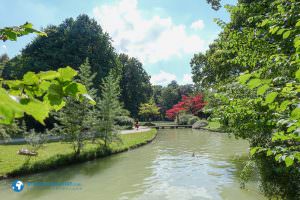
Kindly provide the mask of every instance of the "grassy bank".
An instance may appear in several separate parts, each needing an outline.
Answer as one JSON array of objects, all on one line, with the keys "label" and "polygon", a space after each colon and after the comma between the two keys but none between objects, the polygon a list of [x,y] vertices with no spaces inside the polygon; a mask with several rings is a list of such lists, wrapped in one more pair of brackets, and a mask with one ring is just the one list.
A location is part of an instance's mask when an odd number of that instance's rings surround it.
[{"label": "grassy bank", "polygon": [[0,145],[0,178],[10,177],[43,171],[58,168],[62,166],[68,165],[98,158],[125,151],[129,149],[137,147],[150,142],[155,138],[157,131],[154,129],[144,132],[119,135],[123,143],[112,143],[108,149],[99,148],[99,145],[91,143],[87,143],[84,147],[79,157],[74,156],[72,145],[68,143],[55,142],[46,144],[38,151],[39,155],[28,160],[27,156],[18,155],[17,151],[23,147],[26,147],[26,145]]},{"label": "grassy bank", "polygon": [[221,124],[219,122],[215,121],[207,121],[208,123],[208,125],[204,127],[206,130],[215,131],[222,131]]}]

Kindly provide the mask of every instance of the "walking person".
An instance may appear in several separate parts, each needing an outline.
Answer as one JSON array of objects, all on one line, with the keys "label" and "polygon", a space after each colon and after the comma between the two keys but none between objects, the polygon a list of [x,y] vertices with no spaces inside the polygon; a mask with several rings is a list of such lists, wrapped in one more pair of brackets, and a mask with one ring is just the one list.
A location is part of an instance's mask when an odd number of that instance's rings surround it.
[{"label": "walking person", "polygon": [[135,127],[137,131],[139,128],[139,121],[137,119],[135,122]]}]

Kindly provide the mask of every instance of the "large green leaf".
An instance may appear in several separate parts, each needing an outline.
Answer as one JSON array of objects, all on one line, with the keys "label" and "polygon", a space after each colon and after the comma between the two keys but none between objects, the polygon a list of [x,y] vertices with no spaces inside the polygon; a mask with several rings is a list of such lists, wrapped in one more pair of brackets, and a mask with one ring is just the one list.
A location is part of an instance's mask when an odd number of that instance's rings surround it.
[{"label": "large green leaf", "polygon": [[275,160],[278,161],[279,161],[282,156],[282,154],[278,154],[275,156]]},{"label": "large green leaf", "polygon": [[56,111],[57,111],[64,107],[66,104],[64,100],[58,96],[49,94],[47,94],[44,98],[44,102],[47,103],[50,108],[55,110]]},{"label": "large green leaf", "polygon": [[272,92],[268,94],[267,95],[265,99],[265,102],[268,103],[268,104],[273,102],[277,96],[279,94],[276,92]]},{"label": "large green leaf", "polygon": [[51,82],[47,81],[42,81],[39,86],[39,90],[40,89],[44,91],[48,91],[49,87],[51,86]]},{"label": "large green leaf", "polygon": [[24,111],[21,106],[18,102],[16,97],[11,96],[2,88],[0,88],[0,100],[1,98],[0,105],[0,123],[5,124],[10,124],[13,120],[14,118],[18,117],[22,117]]},{"label": "large green leaf", "polygon": [[289,156],[285,158],[285,161],[286,167],[291,167],[289,166],[293,165],[294,161],[294,158],[290,156]]},{"label": "large green leaf", "polygon": [[284,39],[285,39],[289,37],[291,33],[291,31],[286,31],[285,33],[284,31],[283,38]]},{"label": "large green leaf", "polygon": [[72,84],[69,84],[65,87],[63,88],[65,95],[69,96],[76,97],[76,96],[79,91],[77,84],[78,83],[70,83]]},{"label": "large green leaf", "polygon": [[27,114],[32,116],[38,121],[43,124],[44,124],[44,120],[48,117],[50,110],[47,104],[44,103],[38,100],[34,99],[22,99],[20,102],[23,108],[23,109],[26,113]]},{"label": "large green leaf", "polygon": [[254,78],[256,79],[251,79],[247,84],[250,89],[253,89],[261,85],[262,83],[261,79]]},{"label": "large green leaf", "polygon": [[60,73],[55,71],[48,71],[44,72],[40,72],[38,75],[40,79],[45,80],[52,80],[59,77],[60,75]]},{"label": "large green leaf", "polygon": [[300,119],[300,108],[298,107],[294,109],[291,114],[291,119]]},{"label": "large green leaf", "polygon": [[298,70],[297,70],[295,75],[296,79],[298,79],[299,82],[300,80],[300,69]]},{"label": "large green leaf", "polygon": [[77,89],[78,87],[79,94],[87,94],[87,90],[85,86],[84,85],[80,83],[76,83],[77,85]]},{"label": "large green leaf", "polygon": [[240,75],[238,78],[238,79],[241,84],[245,84],[251,77],[253,75],[249,74],[242,74],[244,75]]},{"label": "large green leaf", "polygon": [[68,66],[68,67],[58,69],[58,71],[60,74],[60,80],[65,81],[71,81],[77,74],[77,72],[75,70]]},{"label": "large green leaf", "polygon": [[279,108],[281,110],[279,111],[283,111],[286,110],[287,106],[289,106],[292,102],[288,100],[286,100],[282,102]]},{"label": "large green leaf", "polygon": [[27,85],[29,85],[38,84],[39,82],[39,80],[37,76],[34,72],[28,72],[24,75],[23,79],[23,83]]},{"label": "large green leaf", "polygon": [[259,87],[257,91],[257,95],[264,95],[265,92],[269,89],[269,85],[265,84],[263,86]]},{"label": "large green leaf", "polygon": [[250,154],[252,157],[257,151],[261,149],[261,147],[253,147],[252,149],[251,147]]},{"label": "large green leaf", "polygon": [[269,19],[266,19],[262,21],[261,25],[262,27],[269,23]]}]

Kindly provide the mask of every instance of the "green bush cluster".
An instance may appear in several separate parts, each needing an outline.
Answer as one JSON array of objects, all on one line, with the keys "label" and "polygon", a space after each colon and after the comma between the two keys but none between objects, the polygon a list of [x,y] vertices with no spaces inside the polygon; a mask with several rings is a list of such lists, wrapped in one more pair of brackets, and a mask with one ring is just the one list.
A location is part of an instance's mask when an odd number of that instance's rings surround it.
[{"label": "green bush cluster", "polygon": [[196,116],[194,116],[188,119],[188,125],[192,125],[198,121],[200,120],[200,118]]},{"label": "green bush cluster", "polygon": [[142,125],[145,126],[151,126],[149,127],[154,126],[155,126],[155,124],[151,122],[146,122]]},{"label": "green bush cluster", "polygon": [[131,118],[127,116],[119,116],[115,118],[115,124],[122,127],[127,128],[132,128],[134,124],[134,119]]},{"label": "green bush cluster", "polygon": [[190,114],[181,114],[180,116],[179,114],[178,120],[178,124],[181,125],[188,125],[189,119],[193,118],[194,116]]}]

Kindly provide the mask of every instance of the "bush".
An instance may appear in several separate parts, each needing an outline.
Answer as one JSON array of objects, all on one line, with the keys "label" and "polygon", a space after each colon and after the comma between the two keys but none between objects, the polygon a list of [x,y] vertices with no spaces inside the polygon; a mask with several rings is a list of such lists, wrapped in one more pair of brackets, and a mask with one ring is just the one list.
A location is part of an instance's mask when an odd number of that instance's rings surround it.
[{"label": "bush", "polygon": [[134,124],[134,119],[131,118],[127,116],[119,116],[115,118],[115,123],[116,125],[128,128],[132,128]]},{"label": "bush", "polygon": [[200,118],[196,116],[194,116],[188,119],[188,125],[192,125],[198,121],[200,120]]},{"label": "bush", "polygon": [[193,115],[189,114],[181,114],[183,115],[179,115],[179,119],[178,124],[181,125],[188,125],[188,122],[190,118],[195,117]]},{"label": "bush", "polygon": [[194,129],[199,129],[208,125],[208,122],[203,120],[198,120],[200,121],[195,122],[192,127]]},{"label": "bush", "polygon": [[155,124],[151,122],[146,122],[142,125],[145,126],[151,126],[149,127],[154,126],[155,126]]}]

